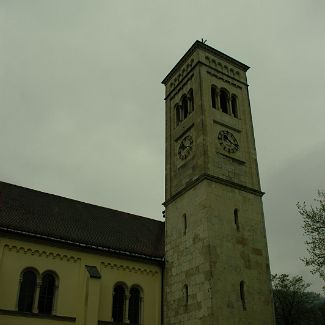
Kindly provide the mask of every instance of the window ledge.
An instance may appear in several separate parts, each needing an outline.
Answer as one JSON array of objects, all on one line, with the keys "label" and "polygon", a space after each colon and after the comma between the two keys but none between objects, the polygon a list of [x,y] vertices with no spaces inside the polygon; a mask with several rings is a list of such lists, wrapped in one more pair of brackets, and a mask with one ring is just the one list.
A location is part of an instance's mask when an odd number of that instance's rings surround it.
[{"label": "window ledge", "polygon": [[16,316],[21,317],[37,318],[44,319],[48,319],[60,321],[75,322],[77,318],[73,317],[67,316],[49,315],[36,313],[25,312],[17,311],[10,310],[0,309],[0,315]]}]

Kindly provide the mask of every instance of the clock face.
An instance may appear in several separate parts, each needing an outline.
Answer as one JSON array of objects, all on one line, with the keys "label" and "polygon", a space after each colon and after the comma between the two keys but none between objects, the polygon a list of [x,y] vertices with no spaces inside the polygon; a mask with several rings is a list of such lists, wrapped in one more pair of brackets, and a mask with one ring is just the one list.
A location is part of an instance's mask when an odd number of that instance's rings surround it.
[{"label": "clock face", "polygon": [[185,160],[190,154],[193,148],[193,140],[191,136],[189,135],[188,135],[184,137],[180,143],[178,149],[178,155],[181,160]]},{"label": "clock face", "polygon": [[230,132],[226,130],[221,130],[218,135],[218,139],[219,143],[223,149],[229,153],[234,153],[239,150],[239,145],[237,140],[235,136]]}]

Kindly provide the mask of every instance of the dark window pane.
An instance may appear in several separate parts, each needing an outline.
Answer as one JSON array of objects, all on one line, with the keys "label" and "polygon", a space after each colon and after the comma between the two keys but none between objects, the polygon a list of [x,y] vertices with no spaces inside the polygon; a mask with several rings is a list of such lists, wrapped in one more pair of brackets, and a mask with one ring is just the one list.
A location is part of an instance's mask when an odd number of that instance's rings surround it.
[{"label": "dark window pane", "polygon": [[220,93],[220,104],[222,112],[227,113],[228,113],[227,102],[227,92],[226,94],[225,90],[221,90]]},{"label": "dark window pane", "polygon": [[183,118],[186,119],[188,115],[188,101],[186,96],[184,96],[182,100],[182,106],[183,114]]},{"label": "dark window pane", "polygon": [[113,305],[113,310],[112,315],[114,323],[115,322],[123,322],[124,311],[125,291],[123,287],[119,285],[114,288]]},{"label": "dark window pane", "polygon": [[133,288],[130,290],[129,309],[129,320],[131,324],[139,324],[140,320],[140,293],[139,289],[135,288]]},{"label": "dark window pane", "polygon": [[51,314],[52,312],[53,305],[53,301],[55,289],[55,279],[53,275],[48,273],[42,276],[42,283],[40,289],[38,307],[38,312],[44,314]]},{"label": "dark window pane", "polygon": [[233,116],[236,118],[238,118],[238,114],[237,99],[235,96],[232,96],[231,100],[232,112]]},{"label": "dark window pane", "polygon": [[32,312],[35,292],[36,286],[36,274],[32,271],[25,271],[23,274],[20,288],[18,304],[18,310],[24,312]]},{"label": "dark window pane", "polygon": [[193,91],[191,88],[188,93],[189,109],[189,113],[192,113],[194,110],[194,102]]}]

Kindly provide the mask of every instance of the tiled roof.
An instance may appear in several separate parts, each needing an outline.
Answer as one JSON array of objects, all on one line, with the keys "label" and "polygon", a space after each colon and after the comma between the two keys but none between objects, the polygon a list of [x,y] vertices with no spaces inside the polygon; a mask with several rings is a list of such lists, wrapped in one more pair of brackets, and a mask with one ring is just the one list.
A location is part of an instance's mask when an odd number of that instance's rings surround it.
[{"label": "tiled roof", "polygon": [[19,233],[31,236],[35,236],[65,243],[107,251],[113,253],[129,255],[158,260],[162,260],[164,256],[164,222],[159,221],[119,211],[82,202],[42,192],[6,183],[0,181],[0,230]]}]

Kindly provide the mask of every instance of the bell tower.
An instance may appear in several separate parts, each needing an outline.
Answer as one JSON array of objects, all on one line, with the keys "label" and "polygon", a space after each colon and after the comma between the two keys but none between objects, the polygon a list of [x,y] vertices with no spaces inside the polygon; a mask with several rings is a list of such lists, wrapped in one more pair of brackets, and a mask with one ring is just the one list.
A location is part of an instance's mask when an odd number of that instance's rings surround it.
[{"label": "bell tower", "polygon": [[166,258],[164,294],[164,325],[170,325],[226,325],[239,324],[264,325],[275,324],[273,306],[268,255],[260,185],[246,74],[249,67],[197,40],[170,72],[162,82],[166,88],[165,98],[166,108],[166,173],[165,188],[166,228]]}]

